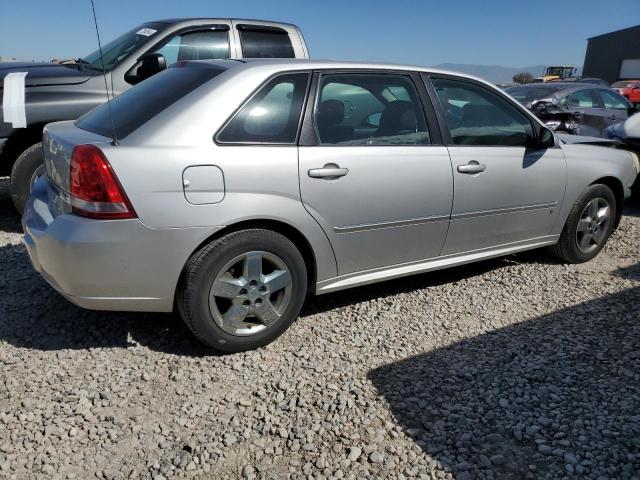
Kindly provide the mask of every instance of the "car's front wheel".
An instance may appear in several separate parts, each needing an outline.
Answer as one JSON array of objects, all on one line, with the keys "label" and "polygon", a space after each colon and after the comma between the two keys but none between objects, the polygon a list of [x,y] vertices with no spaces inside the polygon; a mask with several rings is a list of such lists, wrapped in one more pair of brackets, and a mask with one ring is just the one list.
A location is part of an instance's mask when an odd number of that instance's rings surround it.
[{"label": "car's front wheel", "polygon": [[297,317],[303,304],[307,288],[307,273],[302,255],[291,241],[277,232],[260,229],[248,229],[230,233],[212,242],[193,255],[187,263],[177,297],[178,307],[185,322],[196,337],[211,348],[225,352],[237,352],[257,348],[271,342],[281,335]]},{"label": "car's front wheel", "polygon": [[558,243],[552,247],[553,253],[561,259],[569,263],[582,263],[593,259],[605,245],[614,228],[617,212],[617,208],[614,194],[608,186],[600,184],[590,186],[577,200],[569,214]]}]

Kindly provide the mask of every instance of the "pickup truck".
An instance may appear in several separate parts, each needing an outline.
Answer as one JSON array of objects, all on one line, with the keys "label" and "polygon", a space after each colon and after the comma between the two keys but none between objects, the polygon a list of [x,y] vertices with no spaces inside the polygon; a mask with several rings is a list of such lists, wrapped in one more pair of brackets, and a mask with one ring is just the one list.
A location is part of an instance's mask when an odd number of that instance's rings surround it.
[{"label": "pickup truck", "polygon": [[294,25],[276,22],[236,19],[191,18],[162,20],[145,23],[125,33],[102,47],[102,61],[99,49],[84,57],[59,63],[24,63],[12,62],[0,63],[0,96],[2,96],[6,76],[13,72],[26,72],[24,79],[24,109],[26,116],[26,127],[17,128],[0,106],[0,176],[9,174],[12,199],[17,210],[21,212],[29,195],[31,186],[43,170],[41,139],[44,125],[50,122],[75,119],[107,100],[107,85],[110,96],[114,96],[173,64],[185,60],[260,58],[309,58],[308,50],[299,28]]}]

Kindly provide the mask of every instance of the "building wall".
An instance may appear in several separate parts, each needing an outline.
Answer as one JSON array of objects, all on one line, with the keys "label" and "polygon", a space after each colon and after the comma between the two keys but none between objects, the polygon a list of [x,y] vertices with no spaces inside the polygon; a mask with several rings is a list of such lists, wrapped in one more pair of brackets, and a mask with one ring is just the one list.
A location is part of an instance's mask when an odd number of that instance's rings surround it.
[{"label": "building wall", "polygon": [[590,38],[587,47],[582,75],[586,77],[594,77],[603,79],[610,83],[612,83],[618,80],[621,63],[625,59],[640,59],[640,25],[638,26],[629,28]]}]

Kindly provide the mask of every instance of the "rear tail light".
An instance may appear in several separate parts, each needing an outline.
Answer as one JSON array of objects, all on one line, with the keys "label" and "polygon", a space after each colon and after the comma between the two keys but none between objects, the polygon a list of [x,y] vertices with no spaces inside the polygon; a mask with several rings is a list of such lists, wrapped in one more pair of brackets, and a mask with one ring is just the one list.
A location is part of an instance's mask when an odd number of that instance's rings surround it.
[{"label": "rear tail light", "polygon": [[81,216],[98,219],[129,219],[137,217],[121,185],[107,160],[100,149],[93,145],[79,145],[74,148],[72,155],[70,167],[70,188],[71,204],[73,212]]}]

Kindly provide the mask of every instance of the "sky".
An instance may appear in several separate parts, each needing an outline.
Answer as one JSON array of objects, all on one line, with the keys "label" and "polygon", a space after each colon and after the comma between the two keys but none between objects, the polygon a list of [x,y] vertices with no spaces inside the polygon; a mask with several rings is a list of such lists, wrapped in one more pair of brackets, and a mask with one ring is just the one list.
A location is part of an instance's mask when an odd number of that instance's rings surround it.
[{"label": "sky", "polygon": [[[144,21],[188,16],[257,18],[295,23],[302,29],[312,57],[345,60],[359,60],[404,63],[430,66],[442,63],[461,63],[517,67],[534,65],[567,64],[582,65],[588,37],[640,24],[640,0],[450,0],[318,0],[252,1],[238,0],[219,2],[207,0],[94,0],[103,44]],[[97,47],[90,0],[0,0],[0,56],[12,56],[22,60],[48,60],[52,58],[74,58],[88,54]]]}]

